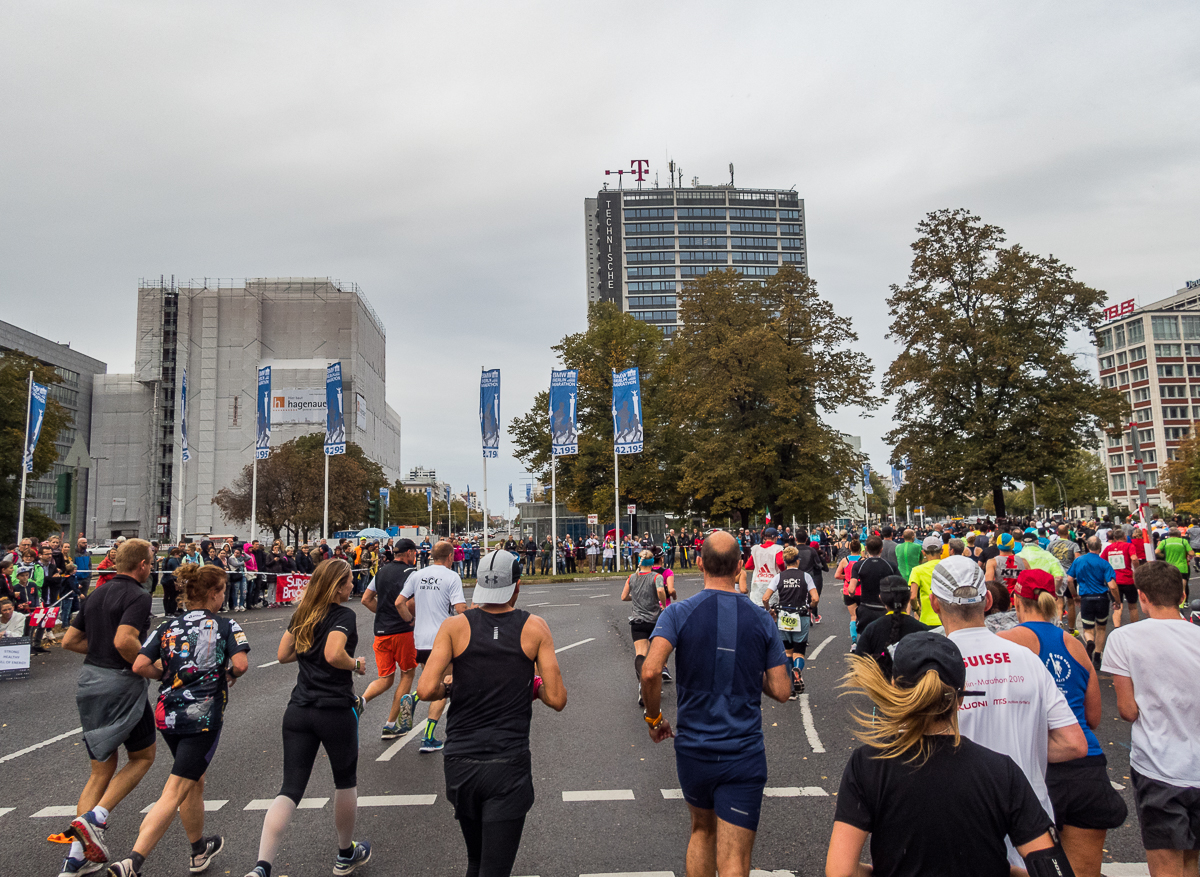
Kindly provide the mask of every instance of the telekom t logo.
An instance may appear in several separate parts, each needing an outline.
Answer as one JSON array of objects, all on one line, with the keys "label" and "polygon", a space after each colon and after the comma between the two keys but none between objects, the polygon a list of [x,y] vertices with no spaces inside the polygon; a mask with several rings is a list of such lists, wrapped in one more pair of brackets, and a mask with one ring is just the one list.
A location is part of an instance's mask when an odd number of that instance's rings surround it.
[{"label": "telekom t logo", "polygon": [[619,182],[625,173],[633,175],[637,182],[643,182],[648,171],[649,160],[639,159],[637,160],[631,160],[631,170],[627,171],[623,170],[619,170],[613,171],[609,170],[605,170],[605,175],[618,174]]}]

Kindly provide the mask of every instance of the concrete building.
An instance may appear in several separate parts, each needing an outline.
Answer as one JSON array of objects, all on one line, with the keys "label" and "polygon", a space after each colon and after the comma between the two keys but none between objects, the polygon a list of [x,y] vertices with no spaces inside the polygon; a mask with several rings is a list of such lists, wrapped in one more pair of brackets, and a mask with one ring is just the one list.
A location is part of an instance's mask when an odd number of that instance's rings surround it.
[{"label": "concrete building", "polygon": [[[1105,310],[1105,323],[1095,335],[1101,384],[1119,390],[1133,406],[1144,467],[1149,505],[1172,505],[1159,488],[1159,468],[1175,458],[1179,444],[1200,417],[1200,281],[1186,285],[1173,296],[1138,308],[1132,298]],[[1114,514],[1138,508],[1138,489],[1131,434],[1128,430],[1122,436],[1102,438]]]},{"label": "concrete building", "polygon": [[587,302],[611,301],[638,319],[658,326],[669,336],[678,328],[678,294],[686,282],[715,269],[735,268],[748,279],[764,279],[778,272],[780,264],[791,264],[808,273],[804,203],[793,190],[753,189],[696,184],[691,188],[604,189],[593,198],[585,198]]},{"label": "concrete building", "polygon": [[[39,442],[53,441],[58,449],[58,461],[50,472],[27,483],[26,508],[35,508],[56,520],[65,533],[70,525],[70,514],[55,514],[56,487],[59,474],[73,470],[62,463],[76,440],[82,440],[82,448],[86,454],[91,433],[93,376],[103,376],[107,369],[105,363],[71,349],[68,343],[55,342],[5,322],[0,322],[0,353],[11,351],[20,352],[54,368],[62,383],[50,385],[48,395],[64,406],[71,415],[71,425],[56,437],[41,435]],[[72,541],[83,528],[89,506],[88,474],[86,468],[82,471],[75,500],[77,512],[75,532],[67,535]]]},{"label": "concrete building", "polygon": [[428,469],[422,466],[417,466],[410,470],[407,478],[401,480],[401,486],[407,493],[425,495],[427,488],[432,488],[434,500],[444,499],[446,490],[449,486],[446,482],[442,482],[437,479],[436,469]]},{"label": "concrete building", "polygon": [[[341,360],[347,438],[382,466],[390,482],[400,478],[400,419],[385,399],[386,333],[382,322],[356,285],[323,278],[276,278],[244,280],[143,281],[138,289],[137,344],[134,374],[100,375],[95,381],[93,455],[103,458],[97,491],[98,536],[175,534],[181,521],[184,534],[244,532],[245,526],[226,521],[212,501],[220,489],[232,485],[254,454],[257,368],[272,365],[272,445],[325,429],[324,374],[328,363]],[[185,369],[188,383],[188,441],[191,461],[181,465],[180,390]]]}]

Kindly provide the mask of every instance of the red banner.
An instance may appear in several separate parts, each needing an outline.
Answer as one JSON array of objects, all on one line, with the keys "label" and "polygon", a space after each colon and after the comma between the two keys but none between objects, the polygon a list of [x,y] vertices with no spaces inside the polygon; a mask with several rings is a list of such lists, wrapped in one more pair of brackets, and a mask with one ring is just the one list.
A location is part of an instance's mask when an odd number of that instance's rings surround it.
[{"label": "red banner", "polygon": [[285,603],[297,601],[302,590],[307,585],[311,578],[310,574],[289,573],[277,575],[275,603]]},{"label": "red banner", "polygon": [[31,610],[30,619],[31,627],[36,628],[53,629],[57,621],[60,611],[59,607],[56,606],[52,607],[43,607]]}]

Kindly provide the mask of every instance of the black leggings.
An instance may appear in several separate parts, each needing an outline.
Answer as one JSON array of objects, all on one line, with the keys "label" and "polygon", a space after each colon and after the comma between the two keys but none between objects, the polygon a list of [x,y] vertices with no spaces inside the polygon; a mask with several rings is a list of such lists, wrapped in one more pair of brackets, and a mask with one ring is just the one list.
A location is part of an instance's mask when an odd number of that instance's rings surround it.
[{"label": "black leggings", "polygon": [[348,789],[357,787],[356,772],[359,746],[357,717],[351,707],[329,709],[297,706],[289,703],[284,715],[282,733],[283,737],[284,779],[279,793],[299,803],[307,786],[319,748],[324,746],[333,774],[335,789]]},{"label": "black leggings", "polygon": [[467,847],[468,865],[465,877],[510,877],[521,839],[525,817],[509,820],[483,822],[459,818],[460,825]]}]

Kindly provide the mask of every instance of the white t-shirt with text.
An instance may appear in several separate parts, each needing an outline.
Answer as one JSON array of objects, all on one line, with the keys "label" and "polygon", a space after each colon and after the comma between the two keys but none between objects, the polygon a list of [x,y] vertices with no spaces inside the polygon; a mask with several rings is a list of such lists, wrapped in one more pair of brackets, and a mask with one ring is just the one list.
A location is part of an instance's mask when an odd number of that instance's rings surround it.
[{"label": "white t-shirt with text", "polygon": [[1136,623],[1124,625],[1110,634],[1103,652],[1101,672],[1128,677],[1132,682],[1139,715],[1132,726],[1130,763],[1141,775],[1177,787],[1200,788],[1200,685],[1200,627],[1186,621],[1146,618]]},{"label": "white t-shirt with text", "polygon": [[432,648],[438,630],[443,622],[452,615],[454,605],[466,602],[460,576],[448,568],[436,564],[411,572],[401,592],[403,598],[415,597],[414,647],[419,650]]}]

